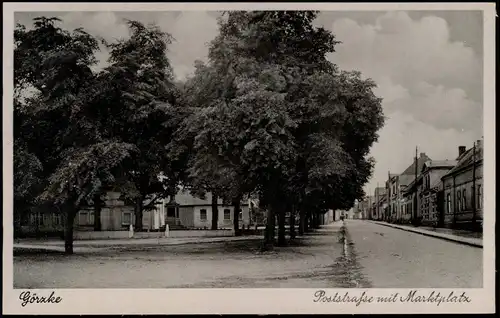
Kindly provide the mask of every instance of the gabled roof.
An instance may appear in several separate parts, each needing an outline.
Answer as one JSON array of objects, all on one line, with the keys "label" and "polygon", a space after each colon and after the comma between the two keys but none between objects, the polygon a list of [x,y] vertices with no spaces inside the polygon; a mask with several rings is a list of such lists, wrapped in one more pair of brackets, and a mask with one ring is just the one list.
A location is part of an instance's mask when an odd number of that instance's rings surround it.
[{"label": "gabled roof", "polygon": [[416,180],[415,179],[413,175],[413,179],[404,190],[404,193],[412,192],[416,184],[419,185],[417,184],[421,183],[423,176],[422,174],[419,174]]},{"label": "gabled roof", "polygon": [[427,169],[434,169],[445,168],[452,169],[457,163],[457,161],[455,160],[430,160],[426,162],[425,162],[422,168],[421,172],[425,171]]},{"label": "gabled roof", "polygon": [[476,148],[473,147],[469,149],[463,154],[459,156],[458,161],[455,166],[442,177],[442,179],[446,177],[454,174],[458,171],[470,165],[472,165],[473,161],[473,158],[475,158],[475,162],[477,163],[483,159],[483,144],[482,142],[475,147]]},{"label": "gabled roof", "polygon": [[[212,198],[211,193],[207,193],[206,192],[205,199],[198,198],[187,191],[179,191],[175,196],[174,200],[176,204],[183,205],[211,205],[211,202]],[[217,203],[222,204],[222,200],[220,198]]]},{"label": "gabled roof", "polygon": [[[421,171],[423,166],[426,161],[430,161],[431,159],[425,153],[421,153],[419,158],[417,160],[417,169],[419,172]],[[406,168],[402,174],[403,175],[414,175],[415,173],[415,160],[413,160],[413,162],[407,169]]]},{"label": "gabled roof", "polygon": [[399,184],[403,186],[407,186],[415,179],[415,175],[413,174],[407,174],[405,175],[400,175],[399,178]]}]

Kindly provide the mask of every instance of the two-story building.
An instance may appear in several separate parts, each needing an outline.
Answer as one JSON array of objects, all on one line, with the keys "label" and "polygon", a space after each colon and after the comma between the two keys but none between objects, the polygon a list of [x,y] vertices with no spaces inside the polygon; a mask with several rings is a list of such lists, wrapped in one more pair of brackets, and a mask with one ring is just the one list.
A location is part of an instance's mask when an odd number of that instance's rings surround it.
[{"label": "two-story building", "polygon": [[453,160],[432,160],[426,162],[423,167],[421,175],[422,177],[421,192],[420,190],[421,195],[419,199],[421,203],[420,208],[421,210],[419,214],[422,218],[422,225],[442,226],[441,218],[439,217],[442,213],[443,190],[441,178],[456,165],[457,162]]},{"label": "two-story building", "polygon": [[423,166],[425,162],[431,160],[425,153],[420,153],[419,157],[414,159],[412,164],[405,169],[402,174],[393,174],[389,173],[386,183],[388,214],[385,220],[396,223],[404,223],[408,218],[407,213],[403,213],[403,203],[407,206],[408,192],[405,197],[406,188],[420,175]]},{"label": "two-story building", "polygon": [[468,151],[465,146],[460,146],[456,165],[441,178],[444,195],[443,206],[442,222],[445,227],[462,228],[473,229],[478,230],[482,228],[483,214],[483,144],[482,140],[478,140]]}]

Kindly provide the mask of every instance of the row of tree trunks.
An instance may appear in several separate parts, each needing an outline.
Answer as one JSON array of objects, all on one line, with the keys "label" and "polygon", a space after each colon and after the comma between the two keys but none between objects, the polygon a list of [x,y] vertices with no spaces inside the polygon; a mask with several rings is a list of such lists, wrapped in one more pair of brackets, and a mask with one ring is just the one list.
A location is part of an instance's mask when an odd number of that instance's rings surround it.
[{"label": "row of tree trunks", "polygon": [[[285,227],[286,223],[286,216],[287,208],[279,206],[278,204],[273,206],[269,206],[267,210],[267,220],[266,229],[264,235],[264,248],[269,249],[275,244],[275,228],[276,226],[275,221],[277,216],[278,222],[278,235],[277,246],[286,246],[286,237],[285,235],[286,231]],[[298,235],[302,236],[305,233],[311,232],[312,230],[320,228],[321,224],[321,213],[315,212],[308,213],[302,209],[297,210],[297,207],[293,206],[290,209],[290,221],[289,223],[290,227],[289,232],[291,241],[295,238],[297,234],[295,228],[295,218],[297,211],[299,216],[299,222]]]}]

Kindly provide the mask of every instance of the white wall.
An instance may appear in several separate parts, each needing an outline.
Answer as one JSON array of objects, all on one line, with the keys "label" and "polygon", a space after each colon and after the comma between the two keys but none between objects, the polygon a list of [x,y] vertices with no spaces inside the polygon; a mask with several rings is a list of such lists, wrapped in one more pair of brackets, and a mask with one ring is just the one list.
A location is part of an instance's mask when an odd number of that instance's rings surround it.
[{"label": "white wall", "polygon": [[[210,229],[212,222],[212,210],[211,206],[194,206],[194,228],[205,228]],[[220,229],[224,228],[231,229],[233,228],[234,206],[218,206],[218,228]],[[245,226],[249,225],[249,206],[242,206],[242,218],[240,221],[240,225],[244,224]],[[203,209],[207,211],[207,216],[206,220],[201,220],[201,210]],[[229,208],[229,219],[224,219],[224,210]]]}]

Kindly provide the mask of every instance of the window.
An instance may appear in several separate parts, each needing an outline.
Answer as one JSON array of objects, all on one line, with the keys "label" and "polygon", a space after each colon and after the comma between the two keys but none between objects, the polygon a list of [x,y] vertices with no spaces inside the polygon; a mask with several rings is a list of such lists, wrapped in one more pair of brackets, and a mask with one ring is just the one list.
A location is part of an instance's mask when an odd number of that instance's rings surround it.
[{"label": "window", "polygon": [[229,220],[231,219],[230,214],[230,209],[224,209],[223,214],[224,212],[224,220]]},{"label": "window", "polygon": [[481,208],[482,206],[482,189],[481,185],[478,185],[477,188],[477,202],[476,204],[477,208]]},{"label": "window", "polygon": [[452,213],[451,206],[451,195],[449,192],[447,195],[447,210],[448,214],[451,214]]},{"label": "window", "polygon": [[462,207],[465,211],[467,209],[466,200],[466,189],[463,189],[462,193],[462,197],[463,203],[462,202]]},{"label": "window", "polygon": [[78,214],[78,225],[84,226],[87,225],[92,225],[94,222],[94,218],[93,211],[80,211]]},{"label": "window", "polygon": [[459,189],[457,193],[456,191],[457,201],[458,204],[457,205],[458,211],[461,211],[462,207],[461,204],[462,206],[461,193]]},{"label": "window", "polygon": [[132,213],[130,212],[122,212],[122,225],[127,225],[127,226],[131,224],[132,222]]},{"label": "window", "polygon": [[205,209],[201,209],[200,212],[200,220],[207,220],[207,210]]},{"label": "window", "polygon": [[[239,220],[242,220],[243,219],[242,215],[243,217],[242,210],[243,209],[239,209]],[[287,213],[289,214],[288,216],[289,218],[291,213]]]}]

